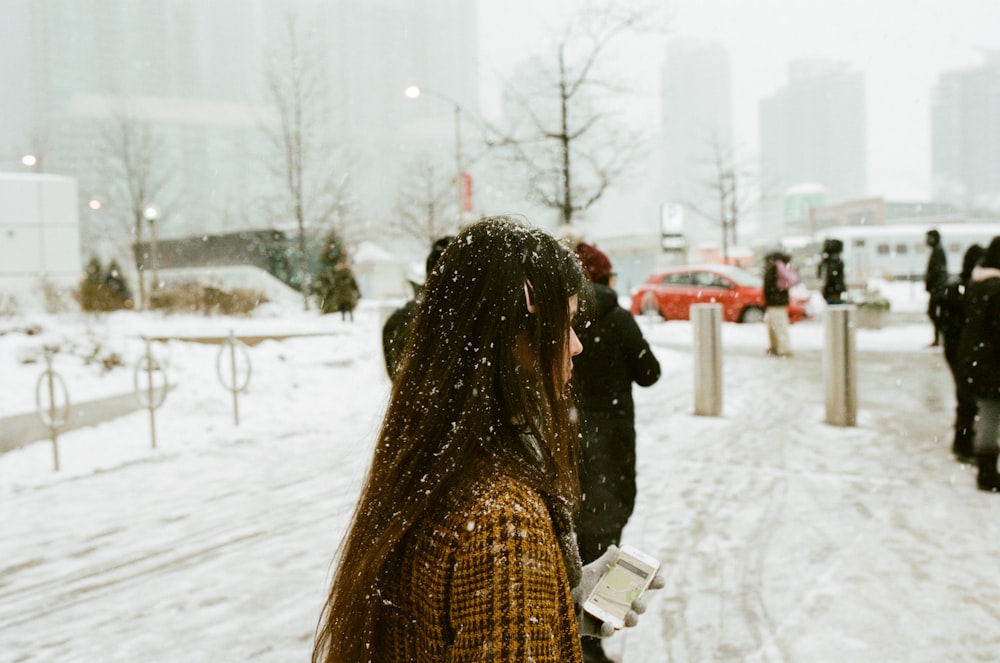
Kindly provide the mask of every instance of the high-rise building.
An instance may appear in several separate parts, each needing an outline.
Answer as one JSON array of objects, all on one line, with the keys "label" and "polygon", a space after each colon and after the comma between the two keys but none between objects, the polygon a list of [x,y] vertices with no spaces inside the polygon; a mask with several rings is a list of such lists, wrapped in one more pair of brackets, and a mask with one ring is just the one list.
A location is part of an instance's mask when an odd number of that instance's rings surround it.
[{"label": "high-rise building", "polygon": [[791,63],[787,84],[759,103],[759,149],[761,186],[764,196],[761,234],[770,238],[805,230],[807,218],[798,213],[786,219],[784,199],[785,191],[799,191],[802,185],[810,185],[810,191],[818,185],[824,192],[825,202],[832,203],[865,196],[867,192],[867,136],[865,79],[863,74],[853,70],[845,63],[822,60],[804,60]]},{"label": "high-rise building", "polygon": [[992,53],[981,66],[948,71],[940,76],[933,90],[932,113],[932,179],[935,198],[948,201],[971,212],[1000,212],[1000,53]]},{"label": "high-rise building", "polygon": [[718,240],[720,231],[717,220],[705,218],[719,209],[719,196],[713,185],[719,174],[716,160],[721,157],[728,162],[733,155],[732,110],[732,91],[729,53],[721,45],[694,39],[674,39],[669,42],[661,80],[661,137],[659,150],[662,167],[663,203],[667,206],[663,217],[671,224],[680,224],[689,241]]},{"label": "high-rise building", "polygon": [[[391,212],[402,155],[414,145],[437,147],[445,156],[454,154],[453,102],[470,113],[478,113],[476,4],[460,0],[427,0],[416,5],[406,0],[142,0],[4,0],[0,10],[0,170],[23,171],[22,156],[30,153],[38,159],[35,170],[75,176],[79,182],[83,236],[89,226],[129,228],[127,213],[119,201],[109,200],[109,176],[100,151],[123,116],[156,137],[154,160],[165,181],[154,202],[163,215],[157,225],[162,236],[287,224],[275,206],[263,203],[284,185],[279,175],[282,157],[269,142],[265,128],[274,127],[278,112],[268,91],[267,72],[287,55],[288,20],[293,14],[301,27],[299,52],[314,63],[323,96],[313,102],[328,116],[332,143],[337,143],[358,216],[379,221]],[[448,99],[447,103],[429,98],[416,104],[404,96],[405,86],[416,83]],[[91,198],[104,199],[98,212],[86,205]]]},{"label": "high-rise building", "polygon": [[[36,156],[36,170],[75,176],[79,183],[82,226],[87,227],[128,228],[128,218],[110,219],[128,212],[124,201],[109,200],[112,174],[107,164],[107,144],[124,124],[143,128],[131,135],[154,136],[142,167],[155,168],[163,182],[148,202],[161,208],[167,232],[219,227],[266,170],[252,167],[258,160],[261,87],[255,67],[261,59],[254,26],[261,18],[238,0],[204,3],[163,0],[137,3],[124,0],[12,0],[0,6],[0,56],[6,64],[0,74],[0,109],[5,120],[0,129],[0,169],[17,170],[23,153]],[[90,199],[102,200],[100,212],[86,206]]]}]

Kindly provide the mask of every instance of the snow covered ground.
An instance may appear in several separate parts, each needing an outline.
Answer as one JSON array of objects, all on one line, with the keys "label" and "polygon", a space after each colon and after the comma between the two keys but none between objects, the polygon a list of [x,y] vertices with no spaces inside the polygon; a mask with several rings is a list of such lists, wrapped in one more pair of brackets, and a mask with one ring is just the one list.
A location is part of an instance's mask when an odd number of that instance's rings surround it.
[{"label": "snow covered ground", "polygon": [[[276,308],[245,320],[117,314],[97,320],[78,316],[39,316],[0,324],[0,417],[34,411],[34,385],[45,364],[21,362],[49,343],[63,346],[54,363],[75,402],[132,390],[132,369],[145,347],[139,335],[309,334],[248,348],[253,373],[235,424],[232,397],[218,381],[219,346],[173,341],[153,346],[175,388],[155,415],[157,449],[151,449],[148,411],[59,435],[60,472],[53,472],[52,443],[44,440],[0,456],[0,661],[306,661],[330,571],[330,563],[350,514],[388,395],[378,332],[386,303],[365,302],[352,322]],[[605,645],[610,655],[626,661],[912,661],[995,660],[1000,649],[1000,594],[995,551],[1000,549],[999,497],[975,491],[972,470],[951,460],[952,383],[940,352],[928,348],[930,325],[915,314],[912,322],[856,332],[859,352],[859,425],[847,429],[823,424],[822,319],[791,326],[794,359],[768,359],[764,325],[723,325],[723,416],[693,416],[691,324],[640,320],[665,373],[650,389],[636,389],[640,499],[624,540],[661,558],[668,586],[650,596],[650,609],[638,626],[615,636]],[[919,284],[890,285],[894,311],[920,313],[926,305]],[[108,371],[85,361],[99,341],[99,357],[116,352],[126,365]],[[19,332],[33,323],[41,328],[32,336]]]}]

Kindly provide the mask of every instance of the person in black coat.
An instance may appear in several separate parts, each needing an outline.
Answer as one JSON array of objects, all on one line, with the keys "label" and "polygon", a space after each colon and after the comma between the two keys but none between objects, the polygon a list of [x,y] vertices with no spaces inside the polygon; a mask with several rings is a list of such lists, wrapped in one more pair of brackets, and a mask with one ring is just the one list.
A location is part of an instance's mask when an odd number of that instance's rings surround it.
[{"label": "person in black coat", "polygon": [[[419,289],[414,297],[395,310],[384,323],[382,333],[383,350],[386,369],[390,379],[394,378],[402,357],[402,353],[406,340],[405,331],[416,307],[416,301],[419,294]],[[425,261],[425,274],[429,275],[447,246],[452,240],[453,236],[444,236],[434,242]]]},{"label": "person in black coat", "polygon": [[790,265],[791,259],[790,255],[781,251],[767,253],[764,258],[763,281],[763,290],[765,309],[765,316],[769,337],[769,347],[768,352],[769,356],[786,357],[792,356],[789,332],[789,321],[787,309],[790,300],[788,287],[780,282],[778,268],[779,261],[785,265]]},{"label": "person in black coat", "polygon": [[[582,500],[577,526],[577,543],[584,564],[597,559],[611,544],[618,545],[622,531],[634,508],[636,496],[636,466],[633,382],[643,387],[653,385],[660,377],[660,365],[632,315],[618,304],[618,296],[613,288],[615,275],[608,256],[593,245],[581,242],[575,249],[594,288],[594,308],[575,329],[585,350],[573,359],[573,388],[580,420],[581,442],[580,476]],[[584,663],[608,661],[597,639],[583,638]]]},{"label": "person in black coat", "polygon": [[966,463],[974,463],[973,441],[974,437],[974,422],[977,411],[976,401],[966,381],[962,379],[959,373],[959,344],[966,314],[964,300],[974,270],[986,250],[976,243],[968,248],[963,257],[962,270],[958,279],[949,282],[944,289],[940,298],[939,317],[944,346],[944,355],[954,378],[956,390],[956,407],[952,452],[957,460]]},{"label": "person in black coat", "polygon": [[578,534],[580,552],[585,561],[596,560],[610,544],[617,544],[622,530],[634,507],[635,493],[635,439],[632,383],[648,387],[660,379],[660,365],[632,315],[618,304],[618,296],[613,287],[614,275],[610,261],[604,253],[590,244],[580,243],[576,251],[593,283],[594,295],[594,310],[578,328],[578,335],[584,344],[584,352],[574,358],[573,386],[583,431],[582,488],[585,495]]},{"label": "person in black coat", "polygon": [[1000,451],[997,438],[1000,425],[1000,235],[993,238],[985,252],[980,265],[972,270],[972,277],[964,298],[966,315],[958,348],[959,371],[975,398],[978,410],[974,445],[978,468],[977,485],[981,490],[1000,493],[1000,477],[997,470],[997,462]]},{"label": "person in black coat", "polygon": [[843,293],[847,290],[844,275],[844,263],[842,258],[843,244],[841,240],[831,238],[824,241],[822,258],[817,269],[817,277],[823,279],[822,295],[828,305],[843,304]]},{"label": "person in black coat", "polygon": [[931,250],[924,276],[925,288],[929,295],[928,304],[928,315],[934,328],[934,339],[930,346],[939,346],[941,335],[939,317],[940,297],[949,279],[949,274],[947,264],[947,257],[941,245],[940,233],[933,229],[927,232],[925,242]]}]

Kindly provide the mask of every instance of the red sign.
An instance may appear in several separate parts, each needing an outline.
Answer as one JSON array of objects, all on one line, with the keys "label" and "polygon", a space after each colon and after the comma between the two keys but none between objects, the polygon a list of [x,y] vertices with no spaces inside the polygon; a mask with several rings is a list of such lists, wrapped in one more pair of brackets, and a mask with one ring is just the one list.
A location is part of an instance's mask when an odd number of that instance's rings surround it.
[{"label": "red sign", "polygon": [[473,181],[472,176],[468,173],[463,172],[461,176],[462,202],[462,211],[467,212],[471,212],[473,209]]}]

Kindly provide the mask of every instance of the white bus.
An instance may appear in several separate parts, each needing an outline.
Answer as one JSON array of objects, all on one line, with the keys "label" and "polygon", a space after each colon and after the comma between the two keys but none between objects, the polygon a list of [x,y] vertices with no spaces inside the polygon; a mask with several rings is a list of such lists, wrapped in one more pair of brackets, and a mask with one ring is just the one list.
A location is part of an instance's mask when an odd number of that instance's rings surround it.
[{"label": "white bus", "polygon": [[927,230],[937,229],[941,235],[942,245],[946,253],[950,273],[959,274],[965,252],[974,242],[986,247],[994,236],[1000,235],[1000,222],[988,223],[918,224],[867,226],[840,226],[825,229],[817,233],[815,251],[818,258],[824,238],[835,238],[841,240],[844,246],[843,257],[848,285],[862,287],[870,278],[922,281],[929,254],[925,241]]}]

